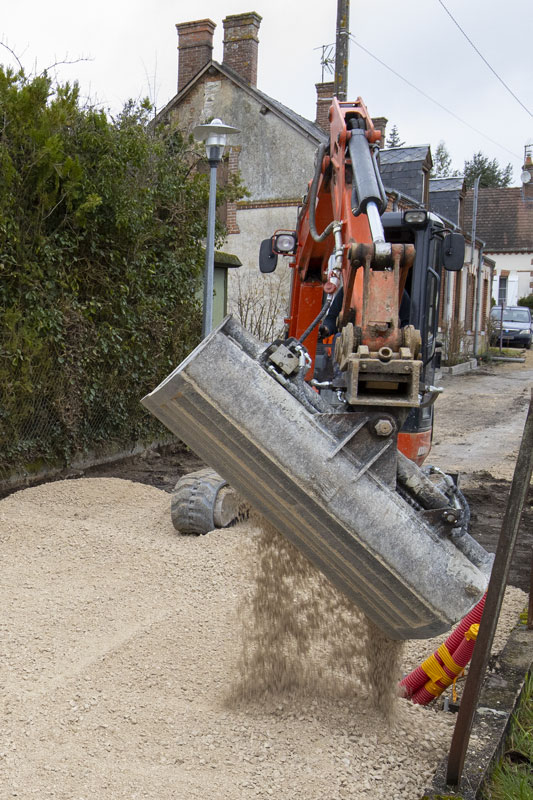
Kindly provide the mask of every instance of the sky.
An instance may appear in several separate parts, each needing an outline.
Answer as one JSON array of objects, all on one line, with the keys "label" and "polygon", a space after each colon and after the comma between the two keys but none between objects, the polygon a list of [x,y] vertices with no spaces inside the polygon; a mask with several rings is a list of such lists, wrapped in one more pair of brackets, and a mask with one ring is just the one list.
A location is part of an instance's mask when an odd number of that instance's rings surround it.
[{"label": "sky", "polygon": [[[479,151],[503,164],[512,163],[515,185],[519,185],[525,142],[533,142],[533,48],[531,42],[532,0],[441,0],[485,58],[526,109],[506,90],[454,24],[438,0],[381,0],[375,3],[350,0],[350,31],[356,42],[349,47],[348,99],[363,98],[371,115],[386,117],[407,145],[430,144],[434,153],[439,140],[445,142],[456,168],[461,169],[465,160]],[[76,63],[57,65],[51,72],[60,83],[78,81],[83,97],[116,114],[127,99],[148,97],[161,109],[177,91],[177,23],[206,18],[216,23],[213,58],[222,62],[223,17],[255,10],[262,18],[259,37],[258,88],[310,120],[315,118],[316,97],[315,84],[322,80],[321,47],[335,43],[337,0],[312,3],[307,0],[197,0],[193,4],[177,0],[97,0],[85,3],[62,0],[1,0],[0,41],[15,53],[28,73],[39,73],[56,62],[71,61]],[[16,62],[7,48],[0,46],[0,63],[16,67]]]}]

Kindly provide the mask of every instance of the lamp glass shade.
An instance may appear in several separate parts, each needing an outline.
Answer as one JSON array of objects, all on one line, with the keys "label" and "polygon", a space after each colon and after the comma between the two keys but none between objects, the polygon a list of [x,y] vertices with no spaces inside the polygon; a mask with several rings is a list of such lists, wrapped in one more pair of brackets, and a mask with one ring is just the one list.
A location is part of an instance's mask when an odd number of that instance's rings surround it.
[{"label": "lamp glass shade", "polygon": [[225,133],[211,132],[207,139],[205,143],[206,147],[206,151],[208,159],[210,159],[214,156],[212,148],[218,148],[218,153],[221,158],[226,144],[227,137]]}]

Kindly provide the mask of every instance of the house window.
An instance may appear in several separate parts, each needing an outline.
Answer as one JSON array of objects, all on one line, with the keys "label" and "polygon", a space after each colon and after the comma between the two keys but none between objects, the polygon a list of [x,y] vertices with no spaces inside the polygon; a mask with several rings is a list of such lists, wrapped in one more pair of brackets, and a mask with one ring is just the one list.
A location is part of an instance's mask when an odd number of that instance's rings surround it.
[{"label": "house window", "polygon": [[507,282],[508,280],[506,276],[500,276],[499,280],[498,291],[498,305],[505,305],[507,297]]}]

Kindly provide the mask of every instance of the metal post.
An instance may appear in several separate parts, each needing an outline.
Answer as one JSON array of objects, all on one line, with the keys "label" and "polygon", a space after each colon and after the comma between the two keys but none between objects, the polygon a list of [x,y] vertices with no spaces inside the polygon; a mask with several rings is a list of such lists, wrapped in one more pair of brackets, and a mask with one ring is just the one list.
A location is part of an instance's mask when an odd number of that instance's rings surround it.
[{"label": "metal post", "polygon": [[[474,266],[474,257],[476,237],[477,212],[478,200],[478,194],[480,179],[480,174],[475,178],[474,185],[473,207],[472,216],[471,243],[471,265]],[[478,331],[477,308],[476,310],[476,317],[474,325],[474,345],[473,343],[474,357],[477,353],[477,339]],[[478,270],[478,285],[479,283],[479,268]]]},{"label": "metal post", "polygon": [[[214,246],[215,232],[216,198],[217,170],[220,158],[209,158],[210,173],[209,199],[206,250],[204,278],[203,307],[202,334],[203,339],[212,331],[213,303],[214,279]],[[211,150],[212,157],[214,155],[213,151],[217,150],[217,155],[220,148],[213,147]]]},{"label": "metal post", "polygon": [[202,333],[204,339],[212,331],[214,275],[214,251],[215,229],[216,199],[216,186],[217,168],[223,156],[227,135],[239,133],[240,129],[225,125],[220,119],[216,118],[210,123],[197,125],[193,130],[193,134],[198,141],[205,141],[208,161],[210,168],[209,200],[204,279]]},{"label": "metal post", "polygon": [[336,42],[334,94],[341,101],[347,101],[347,95],[348,66],[349,54],[349,0],[338,0],[337,5],[337,19]]},{"label": "metal post", "polygon": [[478,256],[477,284],[476,289],[476,311],[474,337],[474,356],[477,358],[479,346],[479,337],[481,330],[481,310],[482,294],[483,272],[483,245],[481,245]]},{"label": "metal post", "polygon": [[474,260],[474,254],[476,233],[477,217],[478,195],[480,179],[480,174],[475,179],[473,189],[474,189],[473,204],[472,218],[471,241],[471,262],[473,266]]},{"label": "metal post", "polygon": [[524,503],[526,498],[533,468],[533,389],[529,408],[496,552],[479,631],[458,714],[450,749],[446,779],[447,784],[457,787],[460,783],[474,716],[477,706],[485,672],[488,662],[505,590],[512,556]]}]

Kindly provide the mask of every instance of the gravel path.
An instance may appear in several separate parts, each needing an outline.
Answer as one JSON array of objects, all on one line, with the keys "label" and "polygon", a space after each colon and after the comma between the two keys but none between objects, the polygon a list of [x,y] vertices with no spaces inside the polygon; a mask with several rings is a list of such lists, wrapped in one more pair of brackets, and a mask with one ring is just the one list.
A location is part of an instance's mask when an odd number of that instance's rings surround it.
[{"label": "gravel path", "polygon": [[[179,537],[171,526],[168,494],[150,486],[114,478],[88,478],[48,484],[18,492],[0,502],[0,540],[3,557],[1,643],[3,680],[0,692],[3,708],[0,737],[0,797],[114,800],[141,798],[172,800],[259,798],[321,800],[418,798],[448,746],[455,718],[399,701],[396,721],[390,729],[374,711],[363,691],[348,699],[331,691],[306,697],[274,697],[236,708],[226,703],[240,650],[240,630],[234,611],[248,584],[247,557],[252,530],[249,523],[202,537]],[[509,588],[496,645],[499,649],[526,600],[521,590]],[[409,670],[434,650],[439,641],[407,643],[403,668]]]},{"label": "gravel path", "polygon": [[511,480],[523,432],[533,385],[533,350],[526,351],[524,364],[502,363],[497,362],[459,377],[444,375],[438,383],[444,387],[444,392],[435,405],[434,437],[429,461],[446,470],[456,470],[465,475],[479,471],[485,471],[500,479]]}]

